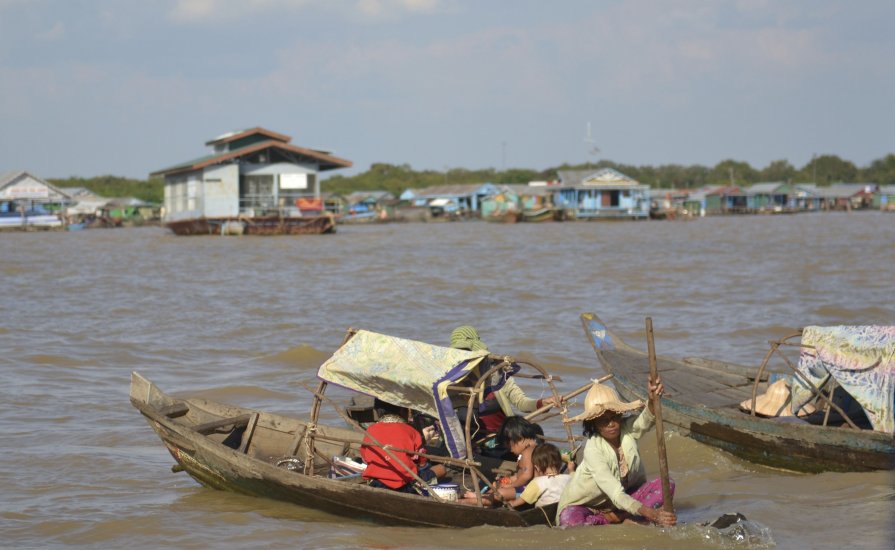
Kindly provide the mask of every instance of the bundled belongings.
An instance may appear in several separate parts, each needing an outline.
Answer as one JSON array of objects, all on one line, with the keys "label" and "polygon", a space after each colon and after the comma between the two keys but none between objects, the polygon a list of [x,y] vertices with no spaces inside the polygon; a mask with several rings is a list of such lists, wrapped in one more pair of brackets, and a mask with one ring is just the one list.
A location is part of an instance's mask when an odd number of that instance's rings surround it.
[{"label": "bundled belongings", "polygon": [[[755,413],[760,416],[767,417],[790,417],[794,416],[792,411],[790,386],[787,383],[787,379],[780,378],[771,384],[765,393],[757,397],[755,401]],[[798,411],[798,416],[806,416],[813,413],[816,410],[813,404],[807,403]],[[740,407],[744,412],[752,412],[752,398],[740,402]]]}]

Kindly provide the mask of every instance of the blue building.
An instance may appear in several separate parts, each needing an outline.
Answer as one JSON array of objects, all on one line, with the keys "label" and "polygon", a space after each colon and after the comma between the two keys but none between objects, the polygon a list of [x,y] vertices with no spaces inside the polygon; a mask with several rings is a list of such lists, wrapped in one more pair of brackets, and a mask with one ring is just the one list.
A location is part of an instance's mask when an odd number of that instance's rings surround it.
[{"label": "blue building", "polygon": [[560,185],[551,187],[554,205],[565,212],[568,217],[579,219],[649,219],[650,204],[649,187],[611,168],[603,168],[596,170],[558,171]]}]

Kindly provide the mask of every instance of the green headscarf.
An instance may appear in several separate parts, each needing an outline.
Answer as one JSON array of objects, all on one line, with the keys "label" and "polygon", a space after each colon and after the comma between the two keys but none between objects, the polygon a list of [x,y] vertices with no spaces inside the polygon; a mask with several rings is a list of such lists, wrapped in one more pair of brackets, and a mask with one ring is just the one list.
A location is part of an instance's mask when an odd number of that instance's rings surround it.
[{"label": "green headscarf", "polygon": [[487,350],[487,346],[479,337],[477,330],[473,327],[469,325],[464,325],[456,328],[452,331],[450,341],[450,347],[458,349],[464,349],[472,351],[476,351]]}]

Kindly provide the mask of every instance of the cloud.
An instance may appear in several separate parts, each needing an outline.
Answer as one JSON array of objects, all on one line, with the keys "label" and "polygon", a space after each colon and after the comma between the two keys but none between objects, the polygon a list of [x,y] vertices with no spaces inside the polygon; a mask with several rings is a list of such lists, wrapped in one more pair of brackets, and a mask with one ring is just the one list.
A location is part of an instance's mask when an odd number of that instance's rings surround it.
[{"label": "cloud", "polygon": [[47,41],[55,41],[64,38],[65,34],[65,25],[61,21],[57,21],[51,28],[36,35],[36,39]]},{"label": "cloud", "polygon": [[328,0],[324,2],[309,0],[176,0],[167,17],[173,22],[180,24],[196,24],[208,21],[234,21],[244,17],[261,16],[299,11],[304,9],[323,8],[349,16],[359,13],[362,17],[377,19],[408,13],[430,13],[436,11],[440,0]]}]

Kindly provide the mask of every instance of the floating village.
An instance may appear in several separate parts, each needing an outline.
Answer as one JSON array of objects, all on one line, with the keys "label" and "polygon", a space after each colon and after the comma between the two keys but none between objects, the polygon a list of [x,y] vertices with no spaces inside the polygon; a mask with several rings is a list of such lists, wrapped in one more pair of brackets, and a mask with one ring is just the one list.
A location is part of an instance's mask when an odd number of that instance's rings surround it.
[{"label": "floating village", "polygon": [[221,135],[205,143],[213,150],[207,155],[158,170],[149,175],[164,178],[164,204],[153,204],[131,197],[102,197],[83,187],[58,187],[27,170],[0,172],[0,230],[73,230],[162,224],[178,235],[317,234],[333,232],[338,224],[483,220],[500,223],[605,220],[692,219],[706,216],[868,210],[895,211],[895,185],[843,182],[825,186],[810,183],[764,182],[746,186],[723,184],[691,189],[652,188],[614,169],[558,170],[553,180],[514,184],[494,183],[441,185],[406,189],[398,196],[386,191],[360,191],[344,194],[324,192],[320,174],[353,165],[327,151],[294,145],[290,136],[257,127]]}]

